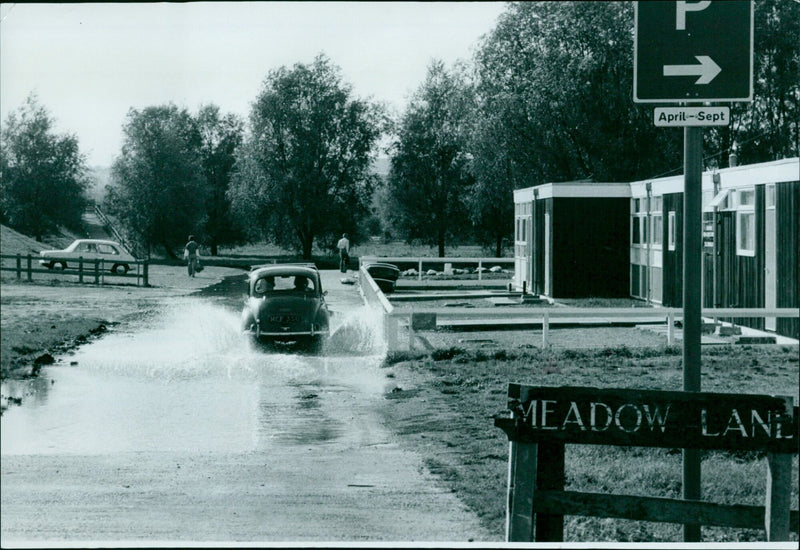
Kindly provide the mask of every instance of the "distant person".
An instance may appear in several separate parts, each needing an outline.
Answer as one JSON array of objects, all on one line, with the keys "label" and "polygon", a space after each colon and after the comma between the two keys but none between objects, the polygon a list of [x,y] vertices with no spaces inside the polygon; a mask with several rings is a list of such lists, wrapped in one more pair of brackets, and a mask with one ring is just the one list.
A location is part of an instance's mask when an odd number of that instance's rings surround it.
[{"label": "distant person", "polygon": [[336,245],[339,250],[340,256],[340,270],[342,273],[346,273],[348,269],[349,263],[349,247],[350,245],[347,233],[344,233]]},{"label": "distant person", "polygon": [[194,240],[194,236],[190,235],[184,250],[184,258],[187,262],[188,273],[190,277],[195,277],[196,274],[199,256],[199,244]]}]

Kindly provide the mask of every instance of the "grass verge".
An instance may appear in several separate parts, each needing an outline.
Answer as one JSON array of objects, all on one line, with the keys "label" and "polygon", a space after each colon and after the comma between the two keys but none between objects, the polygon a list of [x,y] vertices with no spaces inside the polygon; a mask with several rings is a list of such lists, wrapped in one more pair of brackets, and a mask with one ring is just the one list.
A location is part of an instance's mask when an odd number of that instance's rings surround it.
[{"label": "grass verge", "polygon": [[[408,352],[390,354],[384,363],[396,386],[387,396],[386,416],[406,442],[423,455],[426,466],[460,497],[501,540],[504,534],[508,447],[506,436],[493,426],[493,415],[504,410],[508,382],[556,386],[566,385],[669,390],[679,390],[683,386],[680,347],[620,347],[596,349],[471,351],[455,347],[426,354]],[[568,445],[566,458],[567,490],[677,498],[681,494],[681,457],[680,450]],[[717,346],[703,349],[703,391],[789,395],[798,401],[798,349],[794,346]],[[764,505],[766,490],[766,459],[756,453],[705,452],[703,456],[703,500],[727,504]],[[565,520],[565,541],[681,541],[682,529],[679,525],[569,516]],[[705,527],[703,531],[704,541],[764,541],[764,531]],[[798,509],[797,456],[793,457],[792,508]]]}]

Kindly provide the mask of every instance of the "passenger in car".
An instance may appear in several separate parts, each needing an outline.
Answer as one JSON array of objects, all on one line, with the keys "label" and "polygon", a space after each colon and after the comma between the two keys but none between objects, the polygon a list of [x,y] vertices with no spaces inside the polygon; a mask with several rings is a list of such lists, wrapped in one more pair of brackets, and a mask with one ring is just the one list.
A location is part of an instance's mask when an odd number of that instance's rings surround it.
[{"label": "passenger in car", "polygon": [[299,276],[295,276],[294,285],[295,290],[304,291],[308,290],[308,279],[304,276]]},{"label": "passenger in car", "polygon": [[257,295],[263,295],[270,291],[274,290],[275,285],[274,281],[274,277],[268,277],[262,278],[257,281],[254,289]]}]

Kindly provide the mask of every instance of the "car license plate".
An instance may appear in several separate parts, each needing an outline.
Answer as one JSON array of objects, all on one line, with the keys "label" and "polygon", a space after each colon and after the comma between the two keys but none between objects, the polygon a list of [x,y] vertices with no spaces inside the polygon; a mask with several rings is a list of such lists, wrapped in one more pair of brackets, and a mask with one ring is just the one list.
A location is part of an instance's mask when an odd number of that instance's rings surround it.
[{"label": "car license plate", "polygon": [[298,317],[295,315],[273,315],[269,317],[269,321],[273,323],[277,323],[285,325],[290,323],[294,323],[298,321]]}]

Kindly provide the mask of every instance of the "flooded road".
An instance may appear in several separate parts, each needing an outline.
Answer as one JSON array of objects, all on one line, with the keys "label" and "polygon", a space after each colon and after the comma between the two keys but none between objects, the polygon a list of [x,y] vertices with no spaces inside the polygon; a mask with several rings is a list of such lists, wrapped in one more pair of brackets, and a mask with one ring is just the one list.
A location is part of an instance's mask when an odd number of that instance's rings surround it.
[{"label": "flooded road", "polygon": [[324,272],[323,287],[329,290],[333,335],[321,355],[255,351],[239,332],[239,309],[243,301],[243,280],[231,279],[194,297],[173,299],[155,314],[120,332],[115,332],[48,367],[32,382],[4,383],[4,395],[26,395],[21,406],[11,407],[2,417],[2,545],[17,542],[146,540],[150,541],[443,540],[462,541],[484,537],[476,519],[426,472],[417,454],[402,449],[377,413],[391,384],[379,366],[385,353],[380,316],[363,307],[356,287],[340,284],[337,272]]}]

